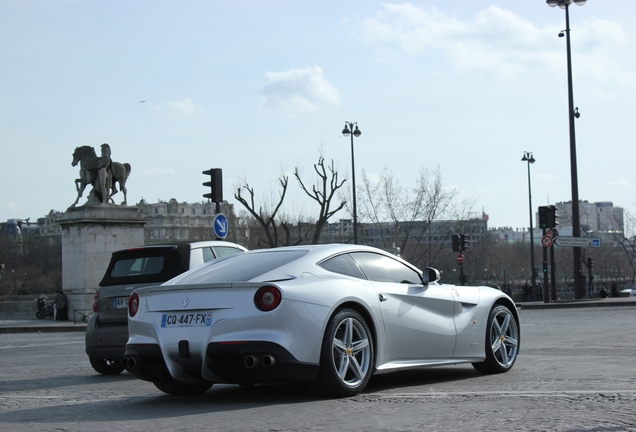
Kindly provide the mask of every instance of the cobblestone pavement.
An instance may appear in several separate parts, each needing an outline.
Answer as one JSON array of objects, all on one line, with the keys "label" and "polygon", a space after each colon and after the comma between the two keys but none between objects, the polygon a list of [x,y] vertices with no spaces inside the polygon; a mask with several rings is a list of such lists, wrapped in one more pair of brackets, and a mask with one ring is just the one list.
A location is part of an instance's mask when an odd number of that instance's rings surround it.
[{"label": "cobblestone pavement", "polygon": [[457,366],[381,375],[373,378],[365,392],[353,398],[326,400],[313,397],[299,385],[242,387],[217,385],[204,395],[193,397],[172,397],[164,395],[150,383],[140,381],[124,373],[114,377],[100,376],[92,370],[84,353],[83,334],[79,332],[0,334],[0,431],[173,431],[208,430],[248,431],[504,431],[636,431],[636,308],[610,308],[539,310],[521,310],[522,347],[516,365],[508,374],[480,375],[469,366]]}]

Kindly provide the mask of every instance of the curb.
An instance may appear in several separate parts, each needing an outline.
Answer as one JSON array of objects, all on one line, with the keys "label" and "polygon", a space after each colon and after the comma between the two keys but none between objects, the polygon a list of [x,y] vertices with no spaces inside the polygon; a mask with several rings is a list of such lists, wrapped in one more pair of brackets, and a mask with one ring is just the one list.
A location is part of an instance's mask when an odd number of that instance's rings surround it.
[{"label": "curb", "polygon": [[3,325],[0,320],[0,334],[30,333],[47,332],[86,332],[86,323],[76,324],[50,325],[14,325],[16,324]]},{"label": "curb", "polygon": [[559,301],[551,303],[536,302],[528,303],[516,303],[516,305],[519,310],[530,309],[547,309],[572,308],[606,307],[625,306],[636,306],[636,298],[609,298],[601,300],[593,299],[588,299],[572,301]]}]

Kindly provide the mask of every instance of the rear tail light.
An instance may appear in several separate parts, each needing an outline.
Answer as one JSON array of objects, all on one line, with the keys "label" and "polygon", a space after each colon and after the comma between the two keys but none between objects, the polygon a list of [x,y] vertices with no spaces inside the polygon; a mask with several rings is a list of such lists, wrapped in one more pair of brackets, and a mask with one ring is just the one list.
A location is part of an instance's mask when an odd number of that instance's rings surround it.
[{"label": "rear tail light", "polygon": [[97,289],[94,293],[94,302],[92,306],[93,312],[98,312],[98,301],[99,293]]},{"label": "rear tail light", "polygon": [[136,293],[132,293],[129,299],[128,305],[128,309],[130,317],[134,317],[138,311],[139,309],[139,297]]},{"label": "rear tail light", "polygon": [[278,307],[282,299],[282,295],[280,291],[277,287],[271,286],[263,286],[256,291],[254,298],[254,303],[258,309],[265,312],[270,311]]}]

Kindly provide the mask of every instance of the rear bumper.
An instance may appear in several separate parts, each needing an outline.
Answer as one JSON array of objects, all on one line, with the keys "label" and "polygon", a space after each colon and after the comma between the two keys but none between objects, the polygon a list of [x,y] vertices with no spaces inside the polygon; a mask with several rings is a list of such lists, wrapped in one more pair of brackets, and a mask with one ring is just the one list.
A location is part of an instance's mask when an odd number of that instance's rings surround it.
[{"label": "rear bumper", "polygon": [[[188,383],[194,381],[219,383],[242,384],[267,383],[293,381],[306,381],[316,379],[320,365],[300,362],[296,359],[283,347],[275,343],[259,341],[247,341],[232,343],[210,343],[207,347],[204,358],[196,362],[198,367],[194,368],[186,344],[180,348],[179,356],[183,358],[183,362],[173,360],[169,368],[159,346],[155,344],[128,344],[125,349],[124,364],[129,373],[143,380],[150,381],[183,381],[186,375]],[[170,370],[181,376],[174,377]]]},{"label": "rear bumper", "polygon": [[107,360],[121,360],[124,356],[126,343],[128,339],[128,327],[127,322],[121,323],[103,325],[99,323],[98,316],[97,313],[90,318],[86,328],[85,344],[86,346],[85,350],[87,355],[93,358]]}]

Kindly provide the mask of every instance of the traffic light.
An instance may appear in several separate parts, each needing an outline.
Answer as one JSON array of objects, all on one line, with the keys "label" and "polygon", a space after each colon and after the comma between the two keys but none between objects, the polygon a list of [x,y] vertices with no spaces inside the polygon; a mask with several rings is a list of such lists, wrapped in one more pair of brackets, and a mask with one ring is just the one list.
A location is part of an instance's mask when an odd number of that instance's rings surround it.
[{"label": "traffic light", "polygon": [[548,265],[547,261],[543,261],[543,273],[546,274],[548,273]]},{"label": "traffic light", "polygon": [[451,237],[452,247],[452,251],[454,252],[458,252],[460,251],[459,240],[459,236],[457,235],[452,235]]},{"label": "traffic light", "polygon": [[587,260],[587,266],[589,270],[593,269],[593,259],[592,257],[588,257]]},{"label": "traffic light", "polygon": [[558,216],[556,213],[556,207],[553,205],[547,207],[548,227],[548,228],[553,229],[559,224],[556,220]]},{"label": "traffic light", "polygon": [[541,206],[538,208],[539,212],[539,228],[544,229],[546,229],[550,228],[549,219],[549,208],[546,206]]},{"label": "traffic light", "polygon": [[205,186],[211,188],[211,193],[202,194],[205,198],[209,198],[212,202],[221,203],[223,202],[222,174],[222,169],[218,168],[214,168],[209,170],[203,171],[203,174],[210,175],[211,181],[202,183]]},{"label": "traffic light", "polygon": [[461,252],[466,251],[469,246],[468,242],[466,242],[466,236],[463,234],[462,233],[459,237],[459,247]]}]

